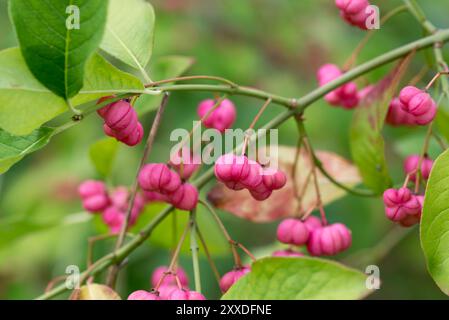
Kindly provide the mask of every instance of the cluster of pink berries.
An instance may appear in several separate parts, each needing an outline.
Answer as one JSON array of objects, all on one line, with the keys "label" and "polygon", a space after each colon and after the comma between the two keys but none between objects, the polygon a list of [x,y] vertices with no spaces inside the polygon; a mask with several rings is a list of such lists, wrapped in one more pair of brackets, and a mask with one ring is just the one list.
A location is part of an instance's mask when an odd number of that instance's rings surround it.
[{"label": "cluster of pink berries", "polygon": [[[358,104],[360,99],[357,89],[357,85],[353,82],[349,82],[325,95],[325,100],[330,104],[336,106],[341,106],[346,109],[351,109],[356,108]],[[339,77],[343,74],[339,67],[333,64],[326,64],[320,67],[317,73],[317,77],[319,85],[322,86],[334,80]]]},{"label": "cluster of pink berries", "polygon": [[[80,185],[78,189],[79,194],[82,199],[82,203],[85,210],[91,213],[101,213],[103,221],[109,228],[111,233],[115,234],[119,233],[124,222],[129,202],[129,191],[124,187],[118,187],[109,194],[104,183],[100,181],[92,180],[87,180]],[[131,214],[129,225],[131,226],[135,224],[147,201],[152,201],[145,199],[139,192],[135,198]]]},{"label": "cluster of pink berries", "polygon": [[263,168],[258,162],[248,159],[245,155],[239,156],[232,154],[225,154],[218,158],[214,166],[215,175],[219,181],[223,182],[227,187],[233,190],[238,190],[247,189],[255,200],[261,201],[267,199],[272,193],[275,190],[281,189],[286,184],[287,178],[285,174],[281,170],[270,168]]},{"label": "cluster of pink berries", "polygon": [[[307,245],[307,249],[312,256],[326,256],[335,255],[345,250],[351,246],[352,240],[351,231],[344,225],[340,223],[336,223],[328,225],[323,225],[320,219],[313,216],[311,216],[304,220],[289,218],[282,221],[279,225],[277,231],[277,238],[280,242],[291,245],[298,246]],[[291,250],[285,250],[283,251],[276,251],[272,256],[288,257],[303,256],[299,253]]]},{"label": "cluster of pink berries", "polygon": [[366,22],[368,17],[369,17],[370,13],[367,9],[371,4],[367,0],[335,0],[336,6],[340,9],[340,13],[343,19],[353,26],[357,26],[361,29],[366,30],[367,26]]},{"label": "cluster of pink berries", "polygon": [[177,268],[176,275],[171,274],[167,274],[169,268],[165,266],[161,266],[154,270],[151,279],[151,284],[153,288],[158,288],[151,291],[139,290],[132,293],[128,296],[128,300],[207,300],[201,293],[194,291],[188,289],[188,277],[184,270],[180,267]]},{"label": "cluster of pink berries", "polygon": [[168,165],[161,163],[151,163],[145,165],[141,170],[138,177],[139,184],[147,198],[156,199],[172,204],[175,207],[179,209],[188,211],[192,210],[196,207],[198,200],[198,191],[196,187],[188,183],[183,181],[178,173],[170,169]]},{"label": "cluster of pink berries", "polygon": [[[387,218],[405,227],[409,227],[420,222],[424,200],[424,196],[419,194],[413,194],[411,190],[405,186],[398,189],[388,189],[384,192],[383,197],[385,208],[385,213]],[[416,182],[418,167],[420,160],[420,155],[410,155],[404,162],[404,171],[412,182]],[[420,175],[424,181],[428,179],[434,162],[426,156],[421,160]]]},{"label": "cluster of pink berries", "polygon": [[398,98],[394,98],[390,104],[386,120],[386,122],[394,126],[406,125],[410,126],[421,125],[425,125],[433,121],[437,111],[437,107],[435,102],[427,92],[413,86],[407,86],[401,90]]},{"label": "cluster of pink berries", "polygon": [[234,105],[231,101],[227,99],[223,99],[219,105],[212,111],[217,102],[211,99],[208,99],[201,102],[198,107],[197,111],[198,115],[201,119],[207,115],[207,116],[203,121],[204,126],[208,128],[214,128],[222,133],[227,129],[232,126],[236,118],[236,110]]},{"label": "cluster of pink berries", "polygon": [[[138,119],[137,113],[129,102],[125,100],[120,100],[110,104],[96,111],[104,120],[103,128],[106,135],[113,137],[129,146],[134,146],[140,143],[144,135],[144,131],[142,126]],[[100,103],[112,97],[103,97],[97,102]]]}]

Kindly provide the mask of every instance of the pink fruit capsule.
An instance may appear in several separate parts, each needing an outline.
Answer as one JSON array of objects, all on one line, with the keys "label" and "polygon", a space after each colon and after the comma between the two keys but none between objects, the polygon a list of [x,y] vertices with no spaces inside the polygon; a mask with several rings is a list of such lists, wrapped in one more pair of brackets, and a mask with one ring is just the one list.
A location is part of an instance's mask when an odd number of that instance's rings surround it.
[{"label": "pink fruit capsule", "polygon": [[327,256],[334,255],[343,251],[350,247],[352,240],[351,231],[347,227],[340,223],[336,223],[316,229],[311,232],[307,246],[309,253],[313,256],[319,256],[323,255]]},{"label": "pink fruit capsule", "polygon": [[308,229],[301,220],[289,218],[282,221],[279,225],[277,229],[277,238],[280,242],[288,244],[298,245],[303,245],[308,241],[309,237],[309,231]]},{"label": "pink fruit capsule", "polygon": [[241,268],[237,268],[228,272],[224,274],[220,280],[220,287],[223,293],[227,292],[231,286],[246,274],[250,272],[250,268],[248,266],[244,266]]}]

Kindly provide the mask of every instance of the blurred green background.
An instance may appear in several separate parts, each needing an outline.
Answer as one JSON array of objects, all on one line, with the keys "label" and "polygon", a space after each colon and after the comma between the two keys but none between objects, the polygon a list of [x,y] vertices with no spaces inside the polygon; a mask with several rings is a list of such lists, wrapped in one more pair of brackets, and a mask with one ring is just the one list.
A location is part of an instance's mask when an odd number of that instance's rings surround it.
[{"label": "blurred green background", "polygon": [[[332,0],[248,0],[244,1],[222,0],[153,0],[156,18],[154,58],[173,54],[193,57],[196,62],[188,73],[223,76],[243,85],[249,85],[286,96],[299,97],[316,87],[315,71],[323,63],[330,62],[342,65],[365,33],[342,22]],[[88,155],[90,145],[104,136],[99,118],[94,116],[56,138],[44,149],[29,156],[0,177],[0,299],[31,299],[42,293],[49,280],[64,273],[67,265],[86,266],[87,237],[99,234],[99,222],[83,213],[76,192],[76,185],[84,179],[97,177]],[[329,220],[345,222],[353,231],[353,247],[341,258],[364,270],[367,261],[379,265],[382,285],[369,299],[436,299],[445,298],[427,273],[419,242],[418,227],[401,236],[401,241],[387,252],[369,250],[380,243],[381,249],[391,243],[390,238],[383,240],[393,226],[384,216],[380,199],[361,199],[348,195],[327,207]],[[152,270],[159,265],[168,263],[173,239],[169,222],[153,235],[153,239],[133,253],[119,279],[118,292],[124,297],[136,289],[148,289]],[[333,151],[349,159],[348,129],[353,112],[331,107],[320,100],[306,111],[306,126],[315,148]],[[210,95],[202,93],[177,93],[172,96],[150,160],[166,161],[171,145],[168,138],[172,128],[191,128],[191,121],[196,118],[196,104]],[[423,33],[414,18],[403,12],[378,30],[358,58],[359,63],[417,38]],[[222,219],[234,238],[256,252],[262,252],[274,244],[276,224],[253,224],[221,211]],[[401,161],[406,154],[420,151],[423,137],[422,129],[398,129],[386,128],[385,135],[390,168],[396,183],[402,180]],[[114,166],[113,183],[128,185],[132,182],[141,152],[140,148],[131,149],[121,146]],[[200,223],[210,244],[220,271],[225,272],[233,266],[228,248],[210,219],[203,218]],[[232,97],[238,108],[238,119],[234,127],[246,128],[258,110],[261,101],[248,98]],[[449,0],[419,1],[432,21],[439,26],[449,27],[447,16]],[[0,49],[15,46],[16,42],[7,13],[7,0],[0,0]],[[218,298],[218,288],[206,260],[201,260],[203,289],[208,298]],[[288,122],[279,129],[280,144],[295,145],[297,136],[294,122]],[[372,1],[379,5],[383,14],[403,3],[399,0]],[[416,54],[408,76],[416,74],[425,62],[425,54]],[[359,84],[379,80],[392,65],[369,74]],[[95,254],[98,258],[111,250],[113,242],[105,241],[96,247]],[[272,106],[263,115],[259,123],[265,122],[281,111],[282,107]],[[183,254],[180,264],[192,275],[191,261],[188,254]],[[142,218],[141,224],[148,220],[156,208],[152,207]],[[151,114],[140,120],[148,124],[152,118]],[[438,149],[432,148],[433,156]]]}]

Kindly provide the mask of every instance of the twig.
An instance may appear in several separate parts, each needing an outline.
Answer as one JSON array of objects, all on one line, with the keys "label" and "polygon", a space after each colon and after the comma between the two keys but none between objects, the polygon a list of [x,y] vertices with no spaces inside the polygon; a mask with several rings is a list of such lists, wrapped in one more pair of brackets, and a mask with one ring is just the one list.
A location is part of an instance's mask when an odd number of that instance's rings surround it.
[{"label": "twig", "polygon": [[197,233],[203,248],[208,261],[211,268],[217,281],[218,285],[220,284],[220,280],[221,278],[217,268],[213,260],[208,248],[205,240],[197,224]]},{"label": "twig", "polygon": [[265,102],[256,115],[248,128],[245,132],[246,133],[245,136],[243,143],[242,150],[242,155],[245,154],[246,150],[250,137],[248,134],[254,127],[257,122],[270,103],[271,103],[272,99],[270,96]]}]

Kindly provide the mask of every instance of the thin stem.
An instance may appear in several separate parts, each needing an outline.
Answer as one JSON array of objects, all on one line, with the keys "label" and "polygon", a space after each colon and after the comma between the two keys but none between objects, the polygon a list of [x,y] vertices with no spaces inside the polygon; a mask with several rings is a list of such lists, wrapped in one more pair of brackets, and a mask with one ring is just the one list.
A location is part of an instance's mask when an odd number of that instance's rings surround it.
[{"label": "thin stem", "polygon": [[214,80],[225,83],[234,88],[239,86],[235,83],[227,79],[221,77],[204,75],[197,75],[195,76],[187,76],[171,78],[149,83],[144,86],[147,88],[152,87],[167,83],[183,81],[194,80],[204,79],[205,80]]},{"label": "thin stem", "polygon": [[198,251],[199,249],[196,236],[197,236],[196,213],[194,209],[190,214],[190,247],[192,256],[192,260],[194,275],[195,287],[195,291],[200,292],[201,292],[201,282],[199,262]]},{"label": "thin stem", "polygon": [[218,215],[213,208],[208,202],[201,199],[197,201],[204,206],[212,215],[230,245],[231,249],[234,259],[235,264],[237,267],[241,267],[242,265],[241,259],[236,249],[237,242],[232,239]]},{"label": "thin stem", "polygon": [[175,272],[178,259],[181,249],[191,225],[190,221],[189,220],[183,232],[176,248],[171,259],[168,269],[162,276],[155,287],[155,291],[159,291],[158,290],[167,275],[172,274],[176,277],[178,284],[179,287],[182,288],[182,285],[180,285],[179,280]]},{"label": "thin stem", "polygon": [[221,278],[217,268],[214,261],[213,261],[212,257],[208,248],[205,240],[200,230],[198,224],[197,227],[197,234],[199,239],[201,243],[205,254],[207,258],[209,264],[213,272],[215,277],[218,284],[219,286],[220,280]]},{"label": "thin stem", "polygon": [[[159,128],[162,116],[164,111],[167,104],[169,95],[165,94],[155,116],[150,132],[148,136],[142,158],[141,159],[136,175],[133,185],[128,207],[125,218],[123,223],[115,246],[115,250],[118,250],[122,245],[124,241],[126,232],[128,228],[131,215],[138,189],[138,176],[142,168],[145,164],[149,155],[151,152],[155,137]],[[118,268],[114,267],[109,272],[107,283],[113,287],[116,279]]]},{"label": "thin stem", "polygon": [[435,75],[430,82],[426,85],[425,90],[426,91],[428,91],[437,79],[438,79],[443,75],[449,75],[449,71],[441,71],[435,74]]},{"label": "thin stem", "polygon": [[[256,115],[248,128],[245,132],[247,133],[255,127],[255,125],[263,113],[272,101],[272,99],[271,97],[266,100],[266,101],[260,109]],[[242,150],[242,154],[244,154],[250,138],[251,137],[247,134],[245,134],[245,137],[243,143]]]}]

